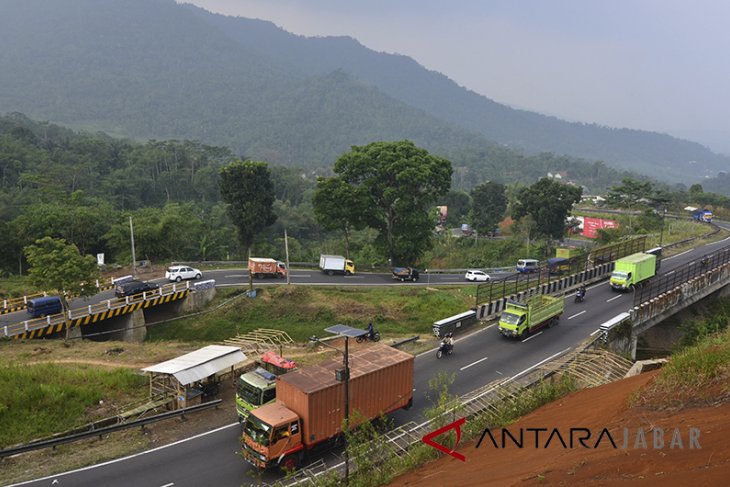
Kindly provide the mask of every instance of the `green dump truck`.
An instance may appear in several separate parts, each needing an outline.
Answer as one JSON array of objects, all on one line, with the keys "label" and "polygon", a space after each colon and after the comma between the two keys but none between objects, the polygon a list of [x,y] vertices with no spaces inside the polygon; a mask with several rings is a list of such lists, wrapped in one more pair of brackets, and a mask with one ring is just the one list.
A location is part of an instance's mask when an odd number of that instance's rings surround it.
[{"label": "green dump truck", "polygon": [[546,295],[538,295],[527,299],[524,303],[509,299],[499,322],[499,332],[506,337],[523,338],[532,332],[545,326],[550,327],[558,324],[560,315],[564,312],[564,299]]},{"label": "green dump truck", "polygon": [[270,350],[262,355],[255,369],[241,375],[238,380],[235,399],[239,422],[243,423],[252,410],[274,401],[276,397],[276,381],[277,377],[297,368],[297,364],[290,360],[283,358]]},{"label": "green dump truck", "polygon": [[614,269],[610,278],[610,285],[613,290],[621,291],[626,290],[633,290],[636,285],[641,282],[652,277],[656,274],[657,264],[657,259],[656,255],[645,253],[637,253],[622,258],[616,261]]}]

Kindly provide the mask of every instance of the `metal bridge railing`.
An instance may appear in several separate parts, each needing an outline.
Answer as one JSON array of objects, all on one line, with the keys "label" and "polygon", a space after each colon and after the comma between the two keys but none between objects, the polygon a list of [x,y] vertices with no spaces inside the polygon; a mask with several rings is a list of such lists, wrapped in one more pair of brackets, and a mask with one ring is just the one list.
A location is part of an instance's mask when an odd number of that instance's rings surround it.
[{"label": "metal bridge railing", "polygon": [[701,259],[690,262],[674,270],[639,284],[636,288],[634,292],[633,306],[636,307],[691,280],[692,279],[711,270],[730,262],[730,246],[727,246],[706,256],[707,262],[703,264]]}]

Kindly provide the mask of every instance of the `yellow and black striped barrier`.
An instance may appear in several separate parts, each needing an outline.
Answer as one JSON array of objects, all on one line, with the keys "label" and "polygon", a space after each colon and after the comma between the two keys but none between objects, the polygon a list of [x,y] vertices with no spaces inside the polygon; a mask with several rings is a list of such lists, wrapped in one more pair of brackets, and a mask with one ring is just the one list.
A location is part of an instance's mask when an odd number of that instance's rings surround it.
[{"label": "yellow and black striped barrier", "polygon": [[[110,300],[83,308],[72,310],[72,314],[79,311],[84,312],[84,316],[71,317],[69,321],[69,328],[73,328],[96,323],[108,319],[130,313],[138,309],[144,309],[184,298],[189,294],[191,289],[186,285],[184,289],[177,291],[178,286],[172,284],[161,287],[153,296],[139,295],[125,299]],[[0,329],[0,336],[6,336],[15,339],[30,339],[47,337],[52,334],[65,330],[66,324],[62,314],[55,315],[6,326]]]}]

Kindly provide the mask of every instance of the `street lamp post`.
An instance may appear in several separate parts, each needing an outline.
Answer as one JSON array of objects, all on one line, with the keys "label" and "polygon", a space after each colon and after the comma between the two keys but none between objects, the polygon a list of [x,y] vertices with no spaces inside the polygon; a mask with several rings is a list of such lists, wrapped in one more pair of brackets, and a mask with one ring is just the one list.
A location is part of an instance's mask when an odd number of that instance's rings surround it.
[{"label": "street lamp post", "polygon": [[345,475],[345,484],[348,485],[349,481],[349,458],[348,445],[346,433],[349,432],[349,385],[350,377],[349,354],[349,338],[355,338],[366,335],[368,331],[355,328],[344,325],[335,325],[324,330],[345,338],[345,347],[344,351],[341,350],[320,340],[315,336],[310,337],[310,341],[333,349],[343,354],[344,378],[340,374],[336,374],[337,379],[344,382],[344,437]]},{"label": "street lamp post", "polygon": [[667,210],[665,206],[663,209],[662,220],[662,224],[660,234],[660,239],[659,246],[661,247],[663,243],[663,235]]}]

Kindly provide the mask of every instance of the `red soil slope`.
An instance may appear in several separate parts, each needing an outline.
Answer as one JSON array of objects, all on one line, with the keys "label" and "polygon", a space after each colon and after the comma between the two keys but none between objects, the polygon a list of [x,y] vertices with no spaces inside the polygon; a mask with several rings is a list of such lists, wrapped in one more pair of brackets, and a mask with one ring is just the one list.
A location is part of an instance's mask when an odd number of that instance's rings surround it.
[{"label": "red soil slope", "polygon": [[[689,408],[678,411],[660,411],[628,406],[631,394],[651,381],[657,373],[652,372],[596,388],[583,390],[543,407],[510,426],[509,430],[516,438],[520,428],[547,428],[548,432],[539,435],[539,448],[535,447],[534,433],[525,432],[524,448],[520,449],[509,441],[501,448],[501,430],[493,430],[493,435],[500,448],[495,448],[487,436],[479,448],[475,448],[476,441],[457,449],[467,458],[465,463],[448,455],[396,479],[390,486],[524,486],[567,485],[624,486],[637,485],[670,487],[677,486],[730,486],[730,402],[706,408]],[[576,440],[574,449],[565,449],[556,437],[545,450],[548,433],[557,427],[567,444],[570,437],[570,428],[590,428],[593,435],[586,443],[592,447],[603,428],[608,428],[618,448],[614,449],[605,437],[596,449],[581,447]],[[664,428],[664,449],[653,450],[653,428]],[[699,449],[689,449],[689,427],[700,428]],[[680,429],[683,448],[669,449],[675,427]],[[642,429],[646,437],[646,449],[634,448],[638,429]],[[629,429],[628,449],[623,449],[624,427]]]}]

